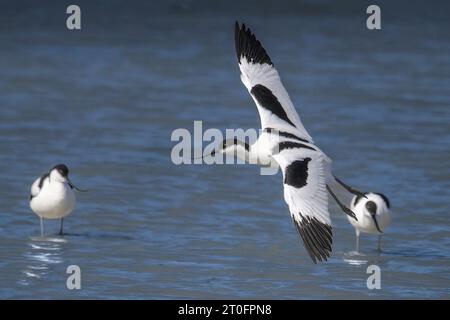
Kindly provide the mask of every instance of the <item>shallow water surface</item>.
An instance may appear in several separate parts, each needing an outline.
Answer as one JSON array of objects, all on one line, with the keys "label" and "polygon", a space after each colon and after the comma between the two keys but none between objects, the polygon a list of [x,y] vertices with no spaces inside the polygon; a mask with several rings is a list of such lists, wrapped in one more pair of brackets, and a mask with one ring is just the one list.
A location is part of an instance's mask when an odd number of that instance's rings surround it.
[{"label": "shallow water surface", "polygon": [[[126,6],[112,0],[108,15],[100,3],[80,2],[84,11],[82,32],[70,33],[59,27],[58,10],[65,10],[55,6],[20,10],[12,4],[5,6],[0,24],[1,47],[0,58],[0,298],[155,298],[159,299],[244,298],[290,299],[321,298],[450,298],[450,219],[448,214],[450,193],[449,147],[450,143],[450,104],[449,23],[438,8],[424,10],[421,17],[397,7],[387,7],[383,30],[375,34],[364,28],[364,8],[356,2],[340,8],[322,0],[319,5],[290,3],[270,13],[244,4],[240,10],[219,5],[204,9],[199,2]],[[174,165],[171,161],[171,132],[177,128],[193,129],[193,120],[203,120],[203,128],[258,128],[259,120],[253,102],[240,81],[233,41],[233,23],[236,18],[249,24],[268,50],[303,121],[316,143],[333,159],[336,174],[359,189],[384,193],[391,199],[393,220],[383,239],[384,251],[376,253],[377,237],[362,235],[362,254],[354,254],[354,231],[333,202],[330,206],[334,227],[333,256],[326,262],[314,266],[300,242],[284,202],[281,175],[261,176],[257,167],[246,165]],[[36,177],[61,161],[69,166],[72,181],[90,192],[77,194],[77,209],[65,221],[66,236],[58,236],[58,221],[45,221],[46,238],[39,238],[39,220],[28,207],[29,188]],[[66,290],[67,266],[79,265],[82,275],[82,290]],[[374,264],[380,266],[382,290],[367,290],[367,266]],[[20,22],[35,19],[38,27],[32,29]]]}]

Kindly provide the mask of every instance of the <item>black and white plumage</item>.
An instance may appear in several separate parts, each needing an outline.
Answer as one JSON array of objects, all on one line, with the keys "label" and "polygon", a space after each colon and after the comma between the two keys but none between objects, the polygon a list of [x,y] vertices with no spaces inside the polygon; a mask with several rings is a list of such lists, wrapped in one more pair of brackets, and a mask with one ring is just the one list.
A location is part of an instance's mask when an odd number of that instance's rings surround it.
[{"label": "black and white plumage", "polygon": [[356,235],[356,252],[359,252],[359,245],[360,233],[374,234],[378,235],[378,251],[381,251],[381,239],[385,230],[389,225],[391,220],[390,213],[390,204],[389,200],[384,194],[371,192],[369,193],[365,193],[365,197],[361,196],[354,196],[351,202],[350,208],[356,213],[357,220],[349,219],[349,222],[354,226]]},{"label": "black and white plumage", "polygon": [[60,232],[62,236],[63,230],[63,219],[73,211],[76,201],[74,190],[83,191],[74,186],[69,179],[69,170],[67,166],[63,164],[60,164],[53,167],[49,172],[44,174],[35,180],[31,187],[30,200],[30,208],[40,217],[41,235],[42,237],[44,235],[43,224],[43,219],[61,219]]},{"label": "black and white plumage", "polygon": [[242,81],[256,103],[260,117],[262,128],[275,128],[281,131],[291,132],[295,130],[299,137],[309,142],[313,142],[311,137],[301,123],[300,118],[293,105],[287,92],[282,83],[278,73],[266,51],[261,44],[251,32],[244,24],[240,27],[236,21],[235,32],[235,44]]},{"label": "black and white plumage", "polygon": [[331,160],[314,144],[313,140],[304,127],[271,59],[259,41],[244,24],[235,23],[235,43],[241,79],[256,104],[259,114],[263,131],[257,141],[249,146],[235,140],[225,140],[219,149],[220,153],[234,155],[246,161],[253,160],[252,163],[265,164],[274,159],[283,171],[284,198],[288,205],[294,223],[313,262],[327,260],[332,251],[332,228],[328,208],[328,192],[330,192],[339,205],[346,213],[354,218],[354,214],[337,199],[331,188],[337,183],[341,183],[349,191],[360,196],[360,192],[335,179],[331,173]]}]

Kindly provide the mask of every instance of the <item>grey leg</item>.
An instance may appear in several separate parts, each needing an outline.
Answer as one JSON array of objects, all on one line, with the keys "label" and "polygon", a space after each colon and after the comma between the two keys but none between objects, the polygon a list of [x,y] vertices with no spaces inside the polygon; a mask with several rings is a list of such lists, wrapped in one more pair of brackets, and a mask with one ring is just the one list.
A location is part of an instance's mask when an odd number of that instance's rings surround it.
[{"label": "grey leg", "polygon": [[65,218],[61,218],[61,222],[60,227],[59,235],[63,235],[63,219]]},{"label": "grey leg", "polygon": [[44,218],[40,217],[40,223],[41,237],[44,237],[44,230],[43,219]]}]

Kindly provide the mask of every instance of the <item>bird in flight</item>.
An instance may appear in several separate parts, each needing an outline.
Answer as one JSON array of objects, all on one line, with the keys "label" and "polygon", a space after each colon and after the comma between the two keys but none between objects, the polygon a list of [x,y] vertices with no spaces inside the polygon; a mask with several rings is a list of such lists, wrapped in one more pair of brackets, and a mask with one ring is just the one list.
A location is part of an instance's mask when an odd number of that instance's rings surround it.
[{"label": "bird in flight", "polygon": [[255,159],[258,164],[265,164],[273,159],[282,168],[284,191],[284,198],[289,207],[292,219],[308,253],[315,264],[319,261],[326,261],[332,251],[332,229],[328,206],[328,193],[332,196],[342,210],[354,220],[356,215],[338,199],[333,189],[339,184],[352,194],[361,197],[366,197],[363,193],[351,187],[333,176],[331,172],[331,159],[315,145],[313,140],[304,127],[281,81],[273,62],[260,42],[245,24],[235,23],[235,44],[238,62],[242,81],[256,104],[260,118],[262,131],[257,141],[251,145],[237,139],[224,140],[219,147],[219,153],[227,155],[233,155],[248,162]]}]

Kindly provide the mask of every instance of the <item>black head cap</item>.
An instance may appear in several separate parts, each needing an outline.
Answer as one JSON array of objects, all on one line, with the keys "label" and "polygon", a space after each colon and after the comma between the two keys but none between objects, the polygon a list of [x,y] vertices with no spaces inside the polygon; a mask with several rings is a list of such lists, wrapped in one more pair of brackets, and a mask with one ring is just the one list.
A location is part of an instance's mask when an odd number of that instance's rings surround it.
[{"label": "black head cap", "polygon": [[368,201],[365,205],[367,210],[369,211],[371,215],[377,214],[376,213],[377,209],[377,205],[372,201]]},{"label": "black head cap", "polygon": [[63,177],[67,177],[69,173],[69,171],[68,167],[64,164],[59,164],[55,166],[52,170],[56,169]]}]

